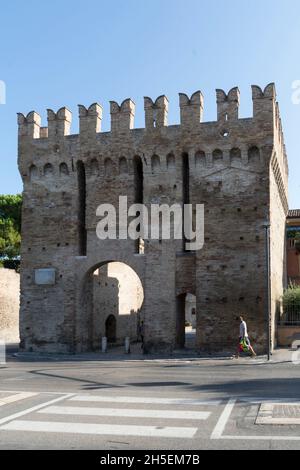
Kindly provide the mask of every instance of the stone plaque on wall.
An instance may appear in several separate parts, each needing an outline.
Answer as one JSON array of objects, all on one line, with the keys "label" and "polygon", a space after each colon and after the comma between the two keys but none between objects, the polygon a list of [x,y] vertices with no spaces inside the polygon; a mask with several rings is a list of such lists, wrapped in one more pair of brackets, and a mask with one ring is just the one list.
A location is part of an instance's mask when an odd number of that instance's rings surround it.
[{"label": "stone plaque on wall", "polygon": [[38,285],[54,285],[55,283],[55,269],[53,268],[46,268],[44,269],[36,269],[35,272],[35,284]]}]

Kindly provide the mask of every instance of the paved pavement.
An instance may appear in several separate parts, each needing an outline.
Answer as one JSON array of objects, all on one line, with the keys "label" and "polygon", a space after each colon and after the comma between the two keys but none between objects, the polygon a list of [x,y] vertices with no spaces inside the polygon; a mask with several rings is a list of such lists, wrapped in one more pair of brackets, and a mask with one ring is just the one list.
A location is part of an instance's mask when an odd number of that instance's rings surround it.
[{"label": "paved pavement", "polygon": [[203,358],[178,356],[170,358],[118,356],[109,353],[102,361],[103,355],[85,355],[69,358],[53,356],[15,355],[13,348],[8,354],[7,363],[0,366],[0,449],[96,449],[101,450],[166,449],[300,449],[300,426],[299,422],[300,398],[300,366],[291,362],[292,351],[277,351],[269,364],[265,358],[232,360],[225,358]]}]

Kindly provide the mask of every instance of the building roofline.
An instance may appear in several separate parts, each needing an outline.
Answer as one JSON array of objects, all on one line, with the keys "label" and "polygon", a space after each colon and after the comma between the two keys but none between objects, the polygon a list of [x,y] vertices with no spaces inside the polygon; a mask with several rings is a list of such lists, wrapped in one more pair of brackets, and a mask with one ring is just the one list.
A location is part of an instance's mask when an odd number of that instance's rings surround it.
[{"label": "building roofline", "polygon": [[292,209],[294,210],[289,210],[287,217],[289,219],[300,218],[300,209]]}]

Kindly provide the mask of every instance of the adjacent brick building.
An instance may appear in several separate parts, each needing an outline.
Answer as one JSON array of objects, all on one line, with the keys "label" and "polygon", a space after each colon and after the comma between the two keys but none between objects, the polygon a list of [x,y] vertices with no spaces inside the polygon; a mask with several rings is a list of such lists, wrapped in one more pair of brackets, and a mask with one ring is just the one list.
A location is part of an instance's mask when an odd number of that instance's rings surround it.
[{"label": "adjacent brick building", "polygon": [[[288,283],[300,285],[300,210],[291,210],[288,212],[287,223],[287,271]],[[297,234],[299,238],[299,242],[297,242]]]},{"label": "adjacent brick building", "polygon": [[[19,170],[24,182],[22,227],[21,300],[20,324],[22,349],[27,350],[75,352],[98,349],[103,332],[97,326],[100,322],[94,307],[93,271],[111,261],[124,262],[136,271],[142,283],[145,297],[141,312],[144,319],[145,351],[171,351],[184,345],[185,298],[188,293],[196,296],[197,350],[235,350],[238,331],[236,316],[242,312],[246,316],[252,337],[259,351],[266,350],[267,314],[267,260],[265,238],[265,225],[270,223],[270,286],[272,339],[275,333],[275,316],[285,277],[285,223],[288,210],[287,193],[288,166],[274,83],[263,89],[252,86],[253,117],[239,119],[239,89],[234,87],[227,95],[223,90],[217,90],[217,121],[203,122],[203,95],[198,91],[190,97],[180,93],[180,125],[168,125],[168,98],[161,95],[155,102],[145,97],[145,129],[134,129],[135,103],[129,98],[120,105],[111,101],[111,132],[101,132],[102,108],[98,103],[89,107],[79,106],[80,134],[70,135],[72,114],[64,107],[56,113],[48,109],[48,128],[42,127],[40,115],[31,111],[26,117],[19,113]],[[185,252],[181,240],[145,240],[143,244],[130,240],[99,240],[96,235],[96,207],[102,203],[111,203],[117,207],[119,195],[127,195],[130,203],[201,203],[205,205],[205,245],[201,251]]]}]

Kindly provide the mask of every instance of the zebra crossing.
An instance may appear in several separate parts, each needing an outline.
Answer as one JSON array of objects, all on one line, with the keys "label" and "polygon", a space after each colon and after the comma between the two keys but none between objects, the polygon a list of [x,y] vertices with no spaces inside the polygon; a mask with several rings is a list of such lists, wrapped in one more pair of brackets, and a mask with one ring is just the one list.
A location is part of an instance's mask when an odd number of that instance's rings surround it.
[{"label": "zebra crossing", "polygon": [[221,402],[216,400],[208,401],[189,398],[172,398],[153,396],[122,396],[103,394],[74,394],[64,395],[0,420],[0,431],[13,431],[28,432],[99,435],[106,436],[124,436],[189,439],[195,438],[201,424],[209,419],[212,413],[212,407],[218,406]]},{"label": "zebra crossing", "polygon": [[29,392],[20,392],[16,393],[7,395],[9,396],[4,395],[3,398],[0,394],[0,406],[4,406],[10,404],[23,400],[30,398],[37,395],[37,393]]},{"label": "zebra crossing", "polygon": [[[291,428],[282,433],[282,428],[268,428],[268,435],[263,426],[257,426],[261,420],[256,417],[261,415],[260,411],[273,408],[280,411],[281,407],[300,408],[299,400],[257,397],[219,398],[221,400],[194,398],[190,395],[182,396],[177,395],[167,396],[163,393],[156,393],[152,395],[127,391],[120,395],[114,391],[103,390],[98,392],[69,393],[57,392],[8,392],[0,391],[0,442],[5,435],[9,439],[10,433],[15,432],[18,440],[28,433],[38,433],[47,440],[50,435],[59,441],[68,435],[71,441],[76,436],[81,436],[81,442],[89,442],[90,438],[102,436],[103,442],[113,436],[132,438],[133,442],[140,437],[142,445],[148,440],[159,446],[177,439],[180,446],[185,439],[187,446],[206,440],[232,440],[245,441],[249,440],[272,441],[300,441],[299,432]],[[236,432],[236,422],[239,422],[239,432]]]}]

